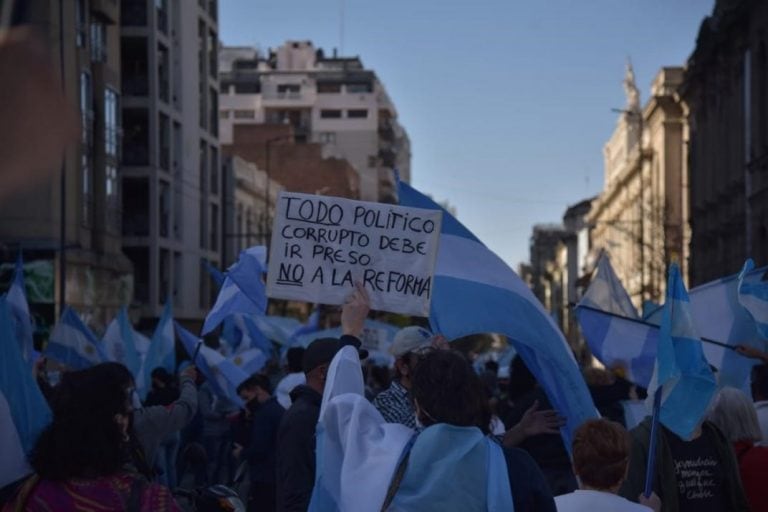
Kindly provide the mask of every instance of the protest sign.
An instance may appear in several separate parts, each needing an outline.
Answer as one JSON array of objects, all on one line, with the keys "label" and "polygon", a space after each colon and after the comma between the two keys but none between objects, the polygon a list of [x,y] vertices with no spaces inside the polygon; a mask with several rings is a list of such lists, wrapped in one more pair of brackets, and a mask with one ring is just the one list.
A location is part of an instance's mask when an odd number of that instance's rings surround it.
[{"label": "protest sign", "polygon": [[442,216],[440,211],[364,202],[332,197],[283,192],[278,198],[270,250],[267,290],[268,297],[328,304],[342,304],[357,282],[362,283],[369,295],[373,309],[428,317],[433,285],[433,275],[437,253]]}]

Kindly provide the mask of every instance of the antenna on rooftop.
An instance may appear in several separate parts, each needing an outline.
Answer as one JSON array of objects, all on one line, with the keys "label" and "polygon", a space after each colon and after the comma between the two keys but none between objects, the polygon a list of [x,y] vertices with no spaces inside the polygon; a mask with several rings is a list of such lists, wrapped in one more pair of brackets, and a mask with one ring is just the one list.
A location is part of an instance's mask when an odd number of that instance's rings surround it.
[{"label": "antenna on rooftop", "polygon": [[340,0],[340,4],[339,33],[339,50],[341,55],[344,56],[344,43],[345,21],[345,0]]}]

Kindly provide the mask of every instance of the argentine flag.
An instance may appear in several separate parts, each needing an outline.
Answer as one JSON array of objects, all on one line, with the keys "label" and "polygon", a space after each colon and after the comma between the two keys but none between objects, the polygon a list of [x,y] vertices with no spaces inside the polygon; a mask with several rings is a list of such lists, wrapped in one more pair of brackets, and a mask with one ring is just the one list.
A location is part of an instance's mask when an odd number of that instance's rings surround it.
[{"label": "argentine flag", "polygon": [[477,333],[497,333],[506,335],[545,391],[554,408],[568,421],[562,432],[565,444],[569,450],[573,431],[586,420],[597,417],[597,412],[572,352],[561,332],[525,283],[495,254],[486,247],[465,227],[433,201],[403,182],[399,182],[400,203],[405,206],[443,210],[443,220],[436,266],[430,317],[432,331],[453,339]]},{"label": "argentine flag", "polygon": [[32,362],[34,350],[33,341],[33,320],[30,314],[28,303],[25,291],[25,287],[22,255],[20,251],[15,266],[14,278],[11,285],[7,292],[6,298],[14,324],[15,337],[21,349],[22,356],[27,363]]},{"label": "argentine flag", "polygon": [[138,377],[141,367],[141,357],[136,347],[135,338],[136,334],[132,327],[127,313],[127,309],[124,307],[119,310],[118,314],[108,326],[103,338],[104,349],[108,360],[121,363],[129,369],[134,376],[134,379]]},{"label": "argentine flag", "polygon": [[271,315],[267,316],[257,316],[252,318],[260,332],[269,339],[287,347],[290,346],[292,336],[302,325],[296,318]]},{"label": "argentine flag", "polygon": [[658,332],[656,327],[640,321],[639,316],[625,289],[616,275],[605,252],[598,259],[595,276],[575,310],[584,337],[593,355],[604,365],[609,368],[621,367],[626,370],[627,380],[646,388],[650,382],[655,361]]},{"label": "argentine flag", "polygon": [[176,322],[175,326],[177,335],[189,357],[192,358],[197,353],[196,359],[191,361],[205,378],[214,393],[221,398],[225,398],[240,407],[245,405],[235,391],[238,385],[248,378],[248,374],[218,352],[207,346],[200,339]]},{"label": "argentine flag", "polygon": [[268,359],[266,355],[258,348],[253,348],[235,354],[227,358],[233,365],[242,370],[245,375],[250,376],[259,372],[265,365]]},{"label": "argentine flag", "polygon": [[648,405],[652,405],[656,388],[662,386],[659,422],[683,439],[690,440],[703,418],[717,387],[716,381],[702,350],[702,345],[695,328],[689,297],[681,278],[677,264],[673,263],[670,267],[667,290],[667,295],[658,343],[656,365],[651,384],[648,390]]},{"label": "argentine flag", "polygon": [[176,369],[174,326],[172,315],[172,306],[169,300],[165,305],[162,315],[152,337],[150,344],[142,369],[142,378],[143,386],[139,391],[143,400],[151,387],[151,374],[154,369],[161,367],[168,371],[169,373],[174,374]]},{"label": "argentine flag", "polygon": [[96,337],[71,308],[66,306],[60,319],[54,328],[44,352],[47,357],[66,365],[73,370],[81,370],[108,360],[108,359]]},{"label": "argentine flag", "polygon": [[22,357],[15,336],[10,306],[5,298],[0,298],[0,488],[23,477],[31,472],[25,457],[31,453],[39,435],[51,421],[52,414],[27,364]]},{"label": "argentine flag", "polygon": [[748,312],[754,320],[757,331],[763,339],[768,340],[768,282],[765,278],[762,271],[754,272],[754,263],[750,258],[745,264],[743,269],[739,276],[738,293],[738,299],[740,303]]},{"label": "argentine flag", "polygon": [[265,246],[255,246],[241,252],[238,261],[232,266],[228,270],[214,305],[206,317],[201,334],[208,334],[229,317],[234,314],[240,314],[248,316],[259,316],[264,315],[267,305],[266,289],[262,277],[265,268],[266,250]]}]

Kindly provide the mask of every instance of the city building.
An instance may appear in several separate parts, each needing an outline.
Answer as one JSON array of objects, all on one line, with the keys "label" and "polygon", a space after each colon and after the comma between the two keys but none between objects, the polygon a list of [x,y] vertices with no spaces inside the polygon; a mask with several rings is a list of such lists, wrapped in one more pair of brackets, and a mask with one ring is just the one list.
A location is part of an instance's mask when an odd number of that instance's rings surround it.
[{"label": "city building", "polygon": [[687,171],[683,111],[677,95],[683,76],[682,67],[663,67],[652,82],[650,99],[642,109],[631,65],[628,65],[624,83],[627,94],[627,107],[621,111],[614,132],[604,148],[605,172],[604,189],[592,205],[586,221],[592,226],[592,249],[594,258],[600,251],[607,251],[618,276],[639,309],[645,300],[662,301],[665,293],[667,269],[671,262],[678,262],[684,278],[687,274],[688,229]]},{"label": "city building", "polygon": [[225,156],[223,165],[224,189],[224,223],[222,259],[222,266],[225,268],[234,263],[242,250],[255,245],[264,245],[268,243],[261,231],[265,218],[272,220],[278,194],[284,188],[279,183],[268,178],[267,173],[255,164],[235,156]]},{"label": "city building", "polygon": [[680,93],[684,101],[689,128],[691,236],[690,274],[691,286],[739,272],[746,258],[752,257],[757,265],[768,265],[768,49],[768,3],[744,0],[717,0],[712,15],[705,19],[701,26],[694,51],[689,59]]},{"label": "city building", "polygon": [[581,284],[585,275],[591,270],[593,264],[590,260],[591,228],[587,221],[587,216],[591,209],[594,198],[590,198],[568,207],[563,217],[563,225],[565,229],[565,234],[560,243],[558,258],[561,263],[560,272],[563,291],[559,317],[561,321],[561,327],[572,347],[578,346],[581,342],[579,327],[573,312],[572,305],[578,303],[583,293],[584,289]]},{"label": "city building", "polygon": [[556,318],[556,322],[560,325],[562,306],[565,302],[567,306],[566,291],[563,280],[564,269],[567,265],[562,256],[563,241],[570,235],[561,224],[537,224],[533,228],[529,246],[530,254],[530,267],[526,269],[526,278],[533,292],[545,308]]},{"label": "city building", "polygon": [[133,263],[135,301],[141,305],[141,316],[150,326],[159,315],[165,302],[172,301],[176,318],[187,321],[192,326],[203,319],[217,290],[204,265],[205,261],[220,266],[223,221],[222,186],[218,124],[218,51],[217,4],[216,0],[122,0],[120,22],[123,90],[122,123],[124,136],[122,177],[123,251]]},{"label": "city building", "polygon": [[[222,95],[220,99],[221,133],[222,144],[234,144],[235,127],[263,124],[286,124],[292,126],[296,143],[317,143],[323,145],[323,155],[347,160],[359,174],[361,200],[392,202],[396,199],[394,168],[406,182],[410,180],[410,144],[407,134],[398,121],[395,107],[375,72],[365,68],[359,57],[328,57],[308,41],[289,41],[263,57],[255,48],[223,47],[220,54]],[[254,149],[264,153],[264,146]]]},{"label": "city building", "polygon": [[118,3],[93,0],[31,0],[22,3],[24,17],[44,35],[59,68],[65,93],[81,112],[82,142],[64,154],[59,172],[52,172],[52,179],[6,199],[0,205],[0,245],[4,259],[14,260],[20,248],[37,283],[46,283],[30,294],[31,307],[39,329],[46,330],[61,312],[62,302],[75,308],[97,329],[104,327],[122,305],[130,304],[133,294],[132,264],[121,250],[121,210],[119,176],[121,138],[120,121],[121,85],[120,12]]}]

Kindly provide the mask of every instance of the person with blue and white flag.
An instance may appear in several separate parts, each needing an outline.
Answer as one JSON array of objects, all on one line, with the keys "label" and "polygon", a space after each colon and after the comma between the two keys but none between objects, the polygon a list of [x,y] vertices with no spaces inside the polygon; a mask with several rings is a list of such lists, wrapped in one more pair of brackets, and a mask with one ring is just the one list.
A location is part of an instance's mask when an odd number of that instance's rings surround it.
[{"label": "person with blue and white flag", "polygon": [[81,370],[108,360],[103,348],[96,337],[80,318],[74,310],[67,306],[64,310],[59,321],[54,328],[43,354],[48,357],[61,363],[73,370]]},{"label": "person with blue and white flag", "polygon": [[619,493],[626,499],[637,502],[641,493],[652,491],[660,498],[665,512],[692,511],[708,511],[737,512],[749,510],[732,448],[721,432],[704,418],[717,387],[714,376],[706,359],[692,317],[690,300],[676,264],[671,264],[658,344],[656,364],[649,392],[648,403],[654,405],[654,416],[647,418],[631,432],[633,439],[628,475]]}]

